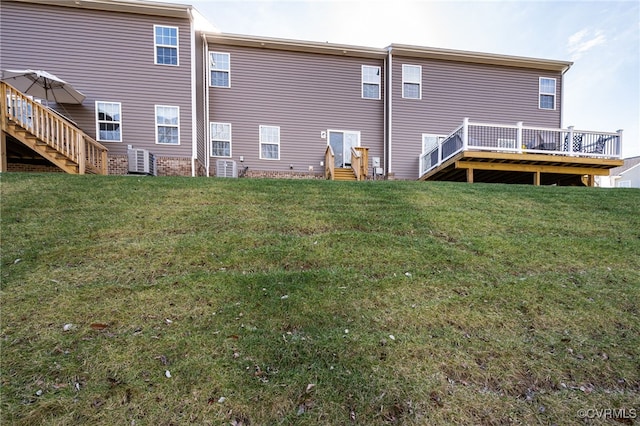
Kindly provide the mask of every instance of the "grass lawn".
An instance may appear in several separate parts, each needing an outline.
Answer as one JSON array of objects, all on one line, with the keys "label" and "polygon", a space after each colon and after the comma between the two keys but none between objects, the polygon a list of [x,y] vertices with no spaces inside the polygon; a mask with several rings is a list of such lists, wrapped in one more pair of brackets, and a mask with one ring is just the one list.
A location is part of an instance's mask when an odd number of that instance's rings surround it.
[{"label": "grass lawn", "polygon": [[640,190],[411,182],[343,182],[276,180],[76,176],[49,174],[3,174],[1,180],[1,423],[32,425],[211,425],[560,424],[639,424],[640,407]]}]

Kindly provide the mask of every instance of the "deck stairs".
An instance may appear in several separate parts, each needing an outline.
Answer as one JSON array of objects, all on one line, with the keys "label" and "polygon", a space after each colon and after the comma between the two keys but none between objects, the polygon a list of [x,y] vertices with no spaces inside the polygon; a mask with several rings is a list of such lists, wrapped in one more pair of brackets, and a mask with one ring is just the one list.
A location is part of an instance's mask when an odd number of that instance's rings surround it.
[{"label": "deck stairs", "polygon": [[4,82],[0,82],[0,93],[7,95],[0,97],[2,142],[0,148],[2,156],[2,171],[6,171],[6,134],[41,156],[65,172],[72,174],[107,174],[107,149],[85,133],[73,123],[53,110],[37,102]]},{"label": "deck stairs", "polygon": [[339,181],[357,181],[357,179],[354,172],[352,168],[335,168],[334,171],[334,180]]}]

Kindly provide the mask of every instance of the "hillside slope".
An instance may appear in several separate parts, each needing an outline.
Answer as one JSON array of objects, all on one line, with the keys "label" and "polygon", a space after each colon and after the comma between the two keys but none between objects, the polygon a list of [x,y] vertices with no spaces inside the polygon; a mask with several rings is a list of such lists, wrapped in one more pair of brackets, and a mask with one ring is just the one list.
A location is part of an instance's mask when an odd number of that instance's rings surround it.
[{"label": "hillside slope", "polygon": [[572,188],[414,182],[351,182],[5,174],[1,176],[1,387],[3,424],[91,424],[95,425],[270,424],[583,424],[583,417],[633,424],[640,408],[640,190]]}]

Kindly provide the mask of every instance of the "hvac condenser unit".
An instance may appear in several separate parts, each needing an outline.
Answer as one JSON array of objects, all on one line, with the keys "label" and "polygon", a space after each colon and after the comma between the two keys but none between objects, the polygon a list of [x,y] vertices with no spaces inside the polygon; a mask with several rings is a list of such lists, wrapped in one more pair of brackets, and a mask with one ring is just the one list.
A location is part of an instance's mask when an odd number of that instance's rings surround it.
[{"label": "hvac condenser unit", "polygon": [[154,155],[148,151],[143,149],[128,149],[128,173],[145,174],[156,176],[157,174],[156,159]]},{"label": "hvac condenser unit", "polygon": [[237,166],[235,161],[231,160],[222,160],[220,159],[216,161],[216,177],[223,177],[236,178],[238,177]]}]

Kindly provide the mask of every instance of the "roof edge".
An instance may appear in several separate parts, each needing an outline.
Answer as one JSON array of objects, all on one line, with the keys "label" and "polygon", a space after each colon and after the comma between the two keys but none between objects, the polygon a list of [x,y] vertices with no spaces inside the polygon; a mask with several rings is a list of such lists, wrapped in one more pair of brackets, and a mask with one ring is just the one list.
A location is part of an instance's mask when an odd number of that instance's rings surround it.
[{"label": "roof edge", "polygon": [[462,62],[487,64],[514,67],[538,69],[544,70],[561,72],[563,75],[573,64],[574,62],[555,60],[486,53],[447,49],[422,47],[418,46],[399,44],[392,44],[387,48],[392,52],[402,56],[457,61]]},{"label": "roof edge", "polygon": [[17,2],[56,6],[69,7],[81,9],[88,9],[130,13],[179,18],[190,19],[193,6],[184,4],[159,2],[147,0],[11,0]]},{"label": "roof edge", "polygon": [[223,33],[217,33],[207,32],[205,35],[208,42],[214,44],[281,50],[300,52],[314,53],[343,56],[383,59],[388,55],[387,49],[360,46],[299,40],[255,36]]}]

